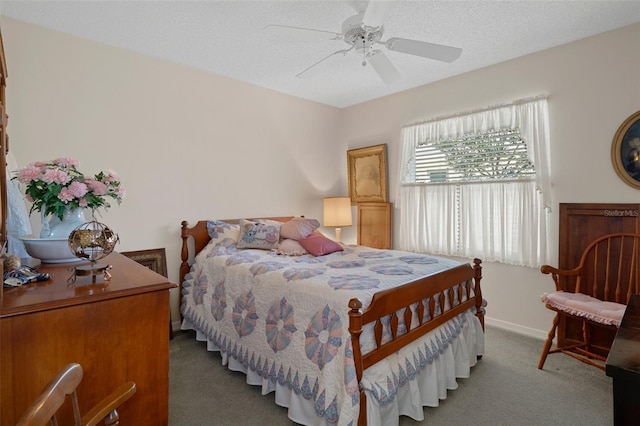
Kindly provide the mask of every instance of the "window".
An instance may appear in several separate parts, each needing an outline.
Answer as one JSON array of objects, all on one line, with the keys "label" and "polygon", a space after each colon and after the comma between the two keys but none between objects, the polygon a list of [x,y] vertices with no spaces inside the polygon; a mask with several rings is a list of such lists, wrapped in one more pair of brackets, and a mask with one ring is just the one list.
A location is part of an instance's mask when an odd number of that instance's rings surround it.
[{"label": "window", "polygon": [[416,146],[414,155],[415,167],[415,183],[465,182],[500,180],[524,178],[535,178],[535,167],[528,157],[526,145],[517,129],[500,129],[478,134],[474,133],[438,141],[425,142]]},{"label": "window", "polygon": [[401,249],[445,255],[465,257],[478,257],[484,260],[534,267],[547,262],[546,254],[548,201],[548,132],[546,115],[546,99],[500,107],[466,115],[410,126],[403,129],[402,171],[404,175],[398,191],[401,224],[399,238]]}]

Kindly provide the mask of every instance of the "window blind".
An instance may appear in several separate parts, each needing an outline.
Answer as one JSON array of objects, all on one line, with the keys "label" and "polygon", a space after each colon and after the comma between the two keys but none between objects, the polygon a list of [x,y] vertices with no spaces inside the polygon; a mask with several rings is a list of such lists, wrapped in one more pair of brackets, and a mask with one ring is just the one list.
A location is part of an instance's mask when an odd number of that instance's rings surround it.
[{"label": "window blind", "polygon": [[470,182],[521,179],[530,179],[535,178],[535,168],[528,155],[526,144],[520,135],[518,129],[491,130],[483,133],[474,133],[438,141],[419,144],[415,149],[414,165],[415,169],[415,183]]}]

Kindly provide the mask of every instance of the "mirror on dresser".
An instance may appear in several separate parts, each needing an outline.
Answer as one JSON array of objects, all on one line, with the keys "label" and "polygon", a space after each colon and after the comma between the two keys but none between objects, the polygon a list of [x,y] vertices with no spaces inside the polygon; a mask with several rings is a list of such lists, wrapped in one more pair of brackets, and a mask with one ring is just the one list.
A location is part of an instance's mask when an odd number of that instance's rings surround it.
[{"label": "mirror on dresser", "polygon": [[[8,138],[7,131],[8,117],[6,105],[6,88],[7,70],[2,35],[0,32],[0,151],[2,155],[0,162],[0,241],[3,254],[5,249],[7,241],[7,179],[6,154],[8,150]],[[3,276],[2,262],[0,262],[0,276]],[[2,298],[2,287],[0,287],[0,298]]]}]

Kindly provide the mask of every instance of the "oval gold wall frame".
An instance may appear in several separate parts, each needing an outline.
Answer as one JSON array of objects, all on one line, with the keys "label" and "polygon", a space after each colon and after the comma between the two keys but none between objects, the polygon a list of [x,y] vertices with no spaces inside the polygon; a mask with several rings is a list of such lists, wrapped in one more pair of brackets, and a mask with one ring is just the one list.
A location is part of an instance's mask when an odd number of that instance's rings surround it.
[{"label": "oval gold wall frame", "polygon": [[611,149],[611,158],[614,169],[620,178],[629,185],[640,190],[640,111],[637,111],[625,120],[620,126],[614,136]]}]

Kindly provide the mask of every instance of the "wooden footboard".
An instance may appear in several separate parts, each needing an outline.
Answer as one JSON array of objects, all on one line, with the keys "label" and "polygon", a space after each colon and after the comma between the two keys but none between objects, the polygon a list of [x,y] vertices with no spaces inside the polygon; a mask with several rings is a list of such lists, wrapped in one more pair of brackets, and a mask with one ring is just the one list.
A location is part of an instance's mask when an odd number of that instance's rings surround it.
[{"label": "wooden footboard", "polygon": [[[358,425],[366,425],[366,396],[361,382],[364,370],[385,358],[458,315],[475,307],[475,312],[484,330],[484,316],[482,307],[481,278],[481,259],[474,259],[474,265],[466,264],[424,278],[399,287],[375,293],[369,306],[363,310],[361,301],[354,298],[349,301],[349,329],[352,339],[354,360],[360,393],[360,408]],[[375,349],[365,354],[361,354],[360,339],[364,324],[374,323]],[[382,344],[383,327],[381,319],[390,316],[391,340]],[[397,313],[402,311],[407,332],[397,335],[399,319]],[[425,307],[428,308],[426,312],[436,312],[436,297],[438,299],[440,315],[432,317],[425,317]],[[418,317],[418,325],[411,329],[413,313],[412,304]],[[445,311],[445,295],[447,295],[451,307]],[[428,306],[423,305],[428,298]]]}]

